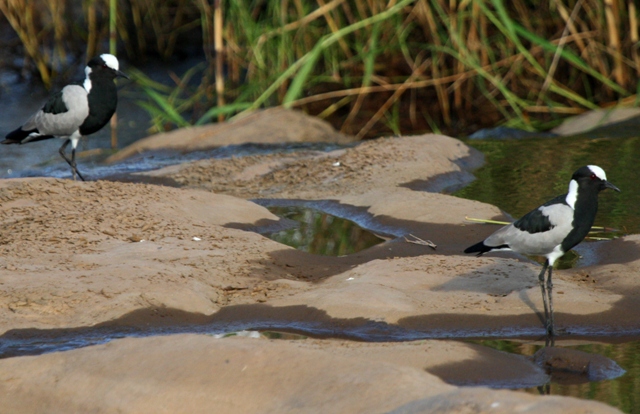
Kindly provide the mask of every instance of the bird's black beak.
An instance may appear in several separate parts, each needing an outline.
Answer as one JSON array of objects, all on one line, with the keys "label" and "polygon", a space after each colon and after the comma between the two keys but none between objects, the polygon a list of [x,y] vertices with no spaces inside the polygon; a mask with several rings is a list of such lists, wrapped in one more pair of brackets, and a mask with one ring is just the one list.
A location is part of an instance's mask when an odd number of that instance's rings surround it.
[{"label": "bird's black beak", "polygon": [[621,192],[621,190],[617,187],[611,183],[605,180],[604,182],[605,188],[609,188],[618,192]]},{"label": "bird's black beak", "polygon": [[117,70],[116,73],[117,77],[122,77],[126,79],[130,80],[130,79],[126,74],[119,70]]}]

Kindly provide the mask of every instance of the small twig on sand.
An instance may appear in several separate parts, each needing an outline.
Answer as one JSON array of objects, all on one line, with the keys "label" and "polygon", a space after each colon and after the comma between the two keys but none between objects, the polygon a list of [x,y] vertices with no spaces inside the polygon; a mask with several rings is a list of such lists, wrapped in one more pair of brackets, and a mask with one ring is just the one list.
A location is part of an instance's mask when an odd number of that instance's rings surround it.
[{"label": "small twig on sand", "polygon": [[408,235],[414,239],[408,239],[407,236],[404,236],[405,241],[409,243],[411,243],[428,246],[435,250],[437,246],[437,245],[430,241],[431,240],[424,241],[426,240],[421,239],[416,236],[412,234]]}]

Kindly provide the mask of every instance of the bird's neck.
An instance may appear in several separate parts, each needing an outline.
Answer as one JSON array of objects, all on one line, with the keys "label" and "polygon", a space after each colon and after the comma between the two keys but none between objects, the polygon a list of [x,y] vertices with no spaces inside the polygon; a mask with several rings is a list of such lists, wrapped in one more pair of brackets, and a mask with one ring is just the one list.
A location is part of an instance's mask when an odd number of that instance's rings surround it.
[{"label": "bird's neck", "polygon": [[[587,236],[595,220],[598,208],[598,190],[591,188],[580,188],[576,191],[574,207],[574,218],[572,224],[573,228],[562,243],[562,251],[566,252],[575,246]],[[567,194],[568,199],[570,194]]]},{"label": "bird's neck", "polygon": [[92,69],[88,66],[86,67],[85,68],[85,73],[86,77],[82,85],[87,92],[88,93],[90,93],[93,86],[92,83],[91,77]]},{"label": "bird's neck", "polygon": [[[80,127],[81,134],[86,135],[94,133],[103,127],[109,120],[115,112],[117,104],[117,89],[115,84],[112,79],[104,78],[97,78],[88,76],[84,86],[88,93],[89,115]],[[91,84],[89,88],[85,87],[87,83]]]},{"label": "bird's neck", "polygon": [[102,76],[98,76],[94,73],[91,72],[90,68],[87,67],[85,80],[83,81],[82,85],[87,92],[87,93],[91,93],[96,88],[100,89],[111,88],[111,87],[115,88],[115,84],[112,78]]},{"label": "bird's neck", "polygon": [[578,190],[574,209],[575,211],[574,217],[579,218],[580,222],[590,229],[593,224],[598,208],[598,189],[587,187],[583,187]]},{"label": "bird's neck", "polygon": [[572,179],[570,182],[568,192],[566,198],[566,203],[573,209],[575,209],[575,205],[578,195],[578,191],[579,187],[577,181],[576,181]]}]

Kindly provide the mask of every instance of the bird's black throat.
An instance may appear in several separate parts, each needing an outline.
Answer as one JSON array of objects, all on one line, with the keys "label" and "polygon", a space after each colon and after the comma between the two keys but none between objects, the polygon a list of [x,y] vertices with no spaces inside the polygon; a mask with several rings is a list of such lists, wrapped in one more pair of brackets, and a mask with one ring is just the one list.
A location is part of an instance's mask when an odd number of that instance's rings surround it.
[{"label": "bird's black throat", "polygon": [[90,76],[92,86],[88,95],[89,115],[80,127],[79,131],[81,135],[88,135],[96,132],[107,124],[115,112],[117,104],[117,90],[112,77],[100,76]]},{"label": "bird's black throat", "polygon": [[599,189],[592,186],[587,186],[579,188],[575,204],[574,218],[572,224],[573,228],[563,241],[561,245],[562,250],[566,252],[582,241],[588,234],[595,220],[598,208],[598,197]]}]

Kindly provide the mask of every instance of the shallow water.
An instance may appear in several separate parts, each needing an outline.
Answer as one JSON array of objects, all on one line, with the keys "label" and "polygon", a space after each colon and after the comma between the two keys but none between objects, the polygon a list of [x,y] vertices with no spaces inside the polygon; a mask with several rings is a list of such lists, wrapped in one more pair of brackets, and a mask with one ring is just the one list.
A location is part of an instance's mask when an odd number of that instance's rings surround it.
[{"label": "shallow water", "polygon": [[[127,175],[134,173],[154,170],[168,166],[205,159],[219,159],[276,153],[286,153],[309,150],[320,151],[330,151],[345,147],[335,144],[313,143],[261,144],[251,144],[233,145],[206,150],[186,153],[170,150],[151,151],[136,155],[117,163],[107,164],[103,162],[113,151],[98,146],[106,144],[95,140],[91,142],[93,147],[85,152],[77,153],[78,169],[87,180],[110,179],[132,178]],[[41,177],[71,178],[71,171],[68,165],[57,153],[62,140],[49,140],[28,145],[0,145],[0,178]],[[10,169],[13,164],[17,165]]]},{"label": "shallow water", "polygon": [[[626,413],[640,413],[640,340],[636,338],[621,338],[615,343],[594,342],[571,345],[564,345],[562,347],[604,356],[614,361],[627,372],[616,378],[589,382],[583,377],[573,376],[560,373],[552,374],[551,381],[547,387],[536,387],[523,390],[533,394],[544,394],[570,396],[591,400],[601,401],[617,408]],[[508,340],[481,340],[474,342],[503,351],[522,355],[531,356],[543,346],[536,343]]]},{"label": "shallow water", "polygon": [[341,256],[351,254],[368,248],[383,242],[384,240],[350,220],[315,209],[301,206],[273,206],[267,208],[273,213],[283,218],[294,220],[298,225],[291,226],[291,228],[268,234],[270,238],[281,243],[312,254],[335,256]]},{"label": "shallow water", "polygon": [[[141,328],[137,327],[109,327],[61,329],[56,331],[41,331],[35,330],[9,333],[0,340],[0,358],[64,351],[104,343],[117,338],[175,334],[180,333],[199,333],[221,338],[230,336],[265,337],[270,339],[303,340],[309,337],[324,338],[337,338],[368,342],[390,342],[425,339],[432,336],[428,333],[404,329],[397,326],[373,322],[340,330],[335,326],[318,323],[277,321],[232,322],[164,327]],[[566,338],[558,346],[601,355],[612,360],[625,370],[624,374],[615,378],[591,382],[586,376],[552,374],[550,383],[523,389],[519,378],[512,383],[473,382],[474,384],[501,388],[520,389],[530,393],[572,396],[600,401],[615,406],[627,413],[637,413],[640,400],[640,341],[637,337],[629,338],[618,338],[584,337],[580,339]],[[538,339],[478,339],[471,342],[506,352],[530,356],[543,347]]]}]

